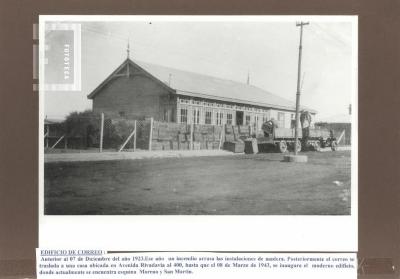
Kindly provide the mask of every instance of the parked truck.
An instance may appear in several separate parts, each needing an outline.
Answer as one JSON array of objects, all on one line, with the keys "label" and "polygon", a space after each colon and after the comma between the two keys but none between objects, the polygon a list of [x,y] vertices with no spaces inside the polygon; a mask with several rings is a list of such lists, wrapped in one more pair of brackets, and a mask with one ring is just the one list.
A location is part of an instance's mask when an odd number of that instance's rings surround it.
[{"label": "parked truck", "polygon": [[[298,128],[297,151],[308,150],[320,151],[321,148],[330,147],[333,151],[337,150],[337,143],[332,131],[325,129],[320,129],[312,128],[311,123],[311,114],[306,111],[301,111],[300,120],[302,128]],[[262,124],[263,136],[257,138],[257,143],[260,145],[268,145],[273,147],[283,153],[289,150],[294,150],[295,144],[295,128],[286,128],[278,127],[277,122],[273,119],[272,119]]]}]

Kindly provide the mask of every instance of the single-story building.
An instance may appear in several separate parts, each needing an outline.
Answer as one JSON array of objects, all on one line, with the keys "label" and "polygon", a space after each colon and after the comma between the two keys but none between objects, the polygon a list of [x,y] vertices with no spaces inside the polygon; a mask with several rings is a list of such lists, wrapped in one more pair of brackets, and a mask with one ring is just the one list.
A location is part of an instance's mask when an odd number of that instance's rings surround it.
[{"label": "single-story building", "polygon": [[[295,103],[285,99],[252,85],[205,75],[137,61],[132,61],[129,57],[96,88],[87,97],[93,100],[93,111],[117,117],[123,117],[135,119],[154,118],[154,120],[170,122],[218,125],[228,124],[239,125],[250,125],[255,129],[260,130],[263,122],[273,119],[277,120],[279,127],[293,128],[295,121]],[[315,117],[316,111],[311,109],[307,109]]]}]

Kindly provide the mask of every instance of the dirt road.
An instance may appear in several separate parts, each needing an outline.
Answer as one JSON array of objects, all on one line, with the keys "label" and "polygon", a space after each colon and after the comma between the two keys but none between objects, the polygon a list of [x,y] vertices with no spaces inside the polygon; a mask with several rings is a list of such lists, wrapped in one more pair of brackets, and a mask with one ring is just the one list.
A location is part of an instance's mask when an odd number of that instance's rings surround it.
[{"label": "dirt road", "polygon": [[335,215],[350,214],[350,151],[344,151],[320,153],[308,152],[308,163],[303,164],[282,162],[282,154],[273,153],[267,154],[229,156],[217,157],[172,158],[106,161],[90,162],[62,162],[45,164],[45,214],[85,215],[98,214],[114,215],[137,214],[156,215],[167,214],[173,215],[188,214],[270,215]]}]

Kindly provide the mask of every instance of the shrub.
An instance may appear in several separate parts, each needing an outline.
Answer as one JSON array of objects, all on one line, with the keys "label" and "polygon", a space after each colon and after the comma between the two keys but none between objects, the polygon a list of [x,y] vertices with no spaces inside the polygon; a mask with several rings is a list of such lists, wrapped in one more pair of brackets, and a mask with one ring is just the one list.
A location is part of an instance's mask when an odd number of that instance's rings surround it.
[{"label": "shrub", "polygon": [[[77,148],[98,147],[100,142],[101,116],[99,113],[95,113],[90,110],[87,110],[82,112],[73,112],[69,114],[63,124],[65,128],[67,137],[79,142]],[[104,121],[103,138],[103,148],[118,148],[132,132],[134,127],[134,122],[126,119],[113,119],[105,117]]]},{"label": "shrub", "polygon": [[66,131],[66,136],[69,138],[79,138],[82,146],[80,147],[90,147],[98,145],[100,132],[101,117],[100,114],[92,112],[91,110],[87,110],[82,112],[73,112],[69,114],[64,122],[65,127]]}]

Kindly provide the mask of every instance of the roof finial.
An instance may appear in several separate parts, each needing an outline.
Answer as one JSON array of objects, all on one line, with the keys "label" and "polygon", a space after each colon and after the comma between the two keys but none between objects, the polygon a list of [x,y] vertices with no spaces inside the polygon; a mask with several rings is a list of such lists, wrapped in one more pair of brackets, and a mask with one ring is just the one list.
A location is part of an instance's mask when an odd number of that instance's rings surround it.
[{"label": "roof finial", "polygon": [[129,39],[128,37],[127,50],[127,59],[131,58],[130,57],[130,48]]},{"label": "roof finial", "polygon": [[248,86],[250,83],[250,74],[248,70],[247,83]]}]

